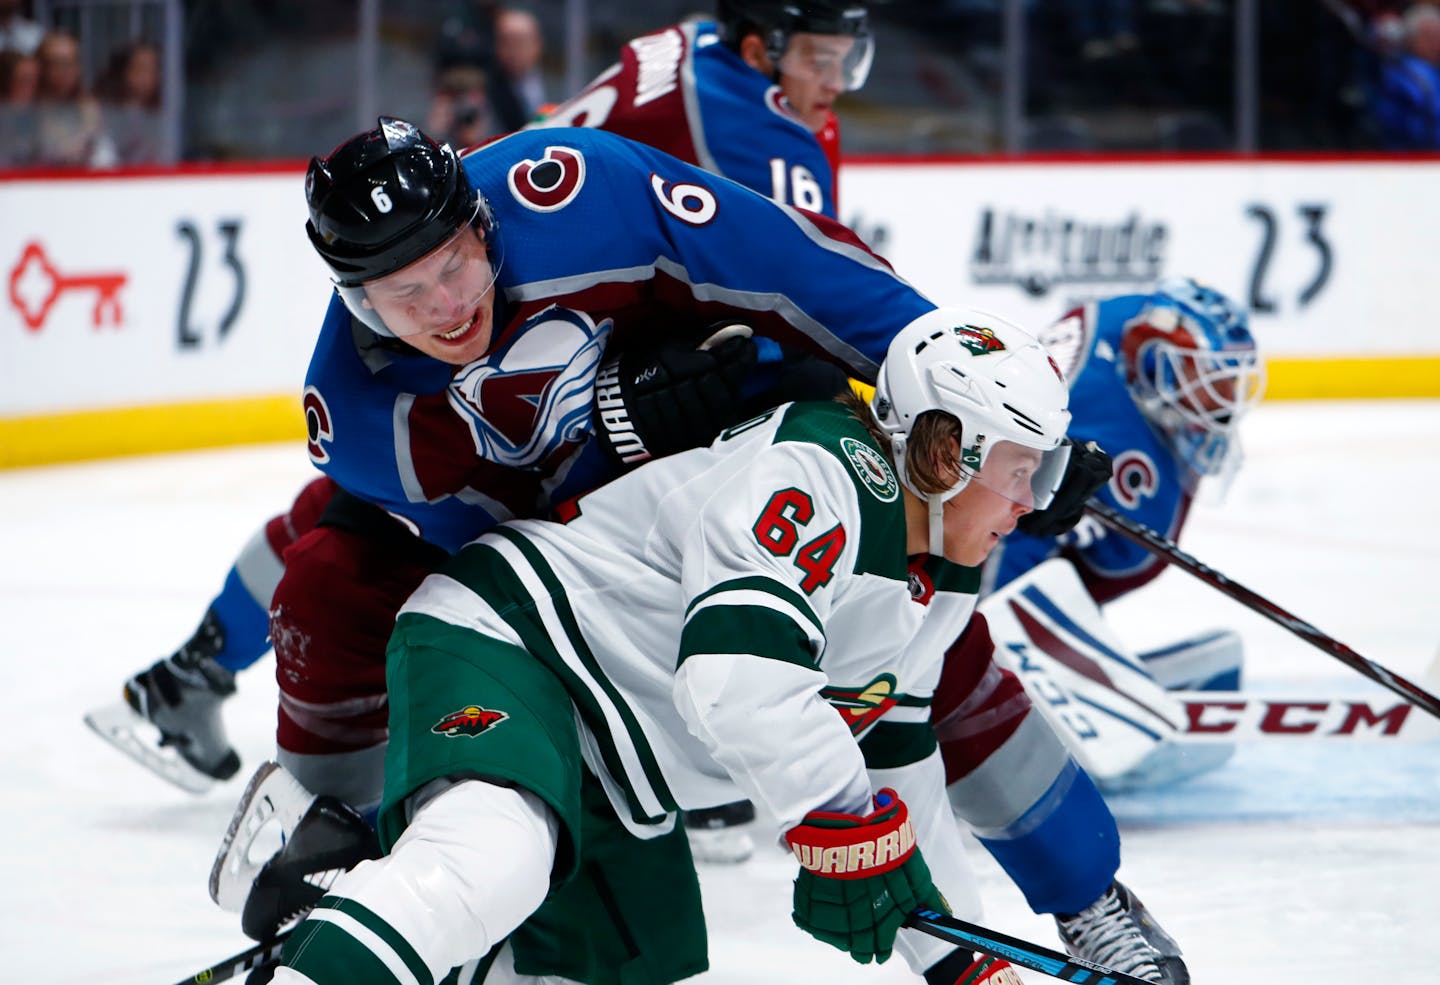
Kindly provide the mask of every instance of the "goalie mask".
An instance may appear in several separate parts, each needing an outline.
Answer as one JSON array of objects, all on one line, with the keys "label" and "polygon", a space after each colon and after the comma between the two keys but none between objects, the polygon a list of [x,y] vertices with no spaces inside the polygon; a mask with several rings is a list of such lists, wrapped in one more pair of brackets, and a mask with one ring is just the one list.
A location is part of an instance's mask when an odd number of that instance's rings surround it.
[{"label": "goalie mask", "polygon": [[367,298],[365,284],[387,276],[469,235],[485,248],[455,251],[475,266],[488,265],[489,270],[445,271],[449,282],[464,285],[472,309],[492,289],[500,264],[493,242],[494,220],[485,197],[472,187],[452,147],[436,142],[407,121],[381,116],[378,127],[351,138],[325,158],[311,158],[304,185],[310,216],[305,229],[312,245],[329,266],[336,289],[351,312],[376,333],[387,336],[413,334],[409,326],[388,324]]},{"label": "goalie mask", "polygon": [[1161,281],[1141,312],[1125,326],[1121,344],[1123,366],[1132,397],[1149,422],[1163,434],[1175,454],[1197,477],[1232,474],[1241,459],[1237,430],[1240,419],[1262,396],[1264,369],[1244,310],[1222,294],[1184,278]]},{"label": "goalie mask", "polygon": [[[890,343],[870,407],[880,430],[888,436],[900,483],[927,504],[929,510],[931,554],[939,554],[942,541],[941,508],[972,481],[1014,502],[1039,510],[1048,505],[1063,475],[1070,447],[1063,442],[1069,424],[1068,389],[1058,368],[1040,343],[1017,326],[994,315],[966,308],[940,308],[910,322]],[[937,493],[921,490],[912,476],[907,459],[910,432],[922,414],[939,411],[957,419],[960,425],[958,475],[953,485]]]},{"label": "goalie mask", "polygon": [[780,74],[808,80],[832,80],[840,91],[855,91],[864,85],[873,61],[874,43],[869,27],[866,7],[858,0],[721,0],[717,17],[722,40],[734,47],[746,33],[758,33],[764,39],[767,55]]}]

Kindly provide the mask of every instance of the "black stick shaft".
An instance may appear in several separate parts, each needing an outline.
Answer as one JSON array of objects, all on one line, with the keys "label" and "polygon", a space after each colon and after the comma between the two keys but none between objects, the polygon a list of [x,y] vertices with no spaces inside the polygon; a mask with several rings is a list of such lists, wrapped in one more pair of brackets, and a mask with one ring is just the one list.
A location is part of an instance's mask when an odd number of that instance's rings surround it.
[{"label": "black stick shaft", "polygon": [[1151,985],[1138,977],[991,930],[927,908],[920,908],[913,912],[906,921],[906,925],[946,941],[1008,960],[1011,964],[1079,985]]},{"label": "black stick shaft", "polygon": [[286,931],[269,941],[255,945],[189,977],[176,984],[178,985],[213,985],[233,978],[279,956],[290,931]]},{"label": "black stick shaft", "polygon": [[1363,675],[1387,688],[1428,713],[1440,718],[1440,699],[1411,681],[1376,663],[1257,593],[1204,564],[1155,531],[1125,516],[1107,505],[1091,500],[1085,509],[1122,536],[1143,547],[1161,559],[1185,570],[1202,581],[1295,634]]}]

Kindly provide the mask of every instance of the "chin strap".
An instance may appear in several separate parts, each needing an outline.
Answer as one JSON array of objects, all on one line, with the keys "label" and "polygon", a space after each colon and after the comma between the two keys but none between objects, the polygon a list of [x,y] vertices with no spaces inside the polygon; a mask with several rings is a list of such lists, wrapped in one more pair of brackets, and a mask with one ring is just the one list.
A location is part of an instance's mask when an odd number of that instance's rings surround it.
[{"label": "chin strap", "polygon": [[944,538],[943,521],[943,513],[945,497],[937,494],[933,494],[926,497],[928,509],[929,531],[928,551],[932,556],[943,557],[943,542]]}]

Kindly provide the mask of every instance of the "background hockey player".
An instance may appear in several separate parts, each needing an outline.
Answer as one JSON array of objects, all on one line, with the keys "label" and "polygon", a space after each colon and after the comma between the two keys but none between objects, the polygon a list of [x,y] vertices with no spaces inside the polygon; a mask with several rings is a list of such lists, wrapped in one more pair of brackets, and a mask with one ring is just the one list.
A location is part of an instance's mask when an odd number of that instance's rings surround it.
[{"label": "background hockey player", "polygon": [[829,0],[801,3],[778,0],[721,0],[716,19],[673,26],[628,42],[619,61],[579,94],[557,108],[541,125],[598,127],[644,142],[758,191],[779,202],[838,218],[835,189],[839,160],[839,131],[832,105],[841,94],[864,86],[873,59],[874,47],[864,3]]},{"label": "background hockey player", "polygon": [[[397,961],[428,981],[509,941],[494,969],[592,983],[662,984],[701,972],[707,960],[699,894],[674,812],[745,797],[764,805],[802,865],[794,889],[794,922],[862,962],[887,959],[895,946],[931,984],[1017,982],[1004,960],[974,957],[899,926],[916,904],[951,905],[973,917],[978,901],[949,809],[927,708],[945,647],[970,617],[979,586],[979,564],[1024,513],[1045,502],[1063,472],[1066,387],[1042,347],[1008,322],[964,309],[940,309],[918,317],[891,344],[873,402],[787,404],[728,430],[711,446],[652,462],[561,510],[565,522],[514,521],[466,546],[406,602],[390,645],[391,736],[380,828],[391,854],[346,873],[290,939],[276,982],[390,982]],[[821,861],[837,853],[857,861],[837,871]]]},{"label": "background hockey player", "polygon": [[[1263,388],[1263,368],[1243,309],[1219,292],[1182,277],[1159,282],[1152,291],[1103,299],[1070,312],[1041,336],[1072,382],[1075,441],[1096,440],[1113,457],[1113,476],[1097,493],[1098,501],[1176,541],[1180,538],[1194,495],[1208,485],[1219,499],[1241,461],[1237,428]],[[1023,527],[993,557],[986,571],[996,591],[982,607],[1005,652],[1024,652],[1027,678],[1052,695],[1076,691],[1086,699],[1084,712],[1054,717],[1101,786],[1122,788],[1171,782],[1224,762],[1234,747],[1166,741],[1184,714],[1163,689],[1237,689],[1242,657],[1239,635],[1228,629],[1201,633],[1136,657],[1107,624],[1099,607],[1149,583],[1165,568],[1162,560],[1090,518],[1070,533],[1039,536]],[[1054,657],[1077,647],[1099,672],[1077,675]]]},{"label": "background hockey player", "polygon": [[[715,23],[679,25],[634,41],[622,51],[621,61],[553,115],[545,125],[575,124],[608,129],[659,148],[778,200],[836,218],[834,187],[839,150],[838,125],[831,107],[838,92],[861,87],[874,52],[864,5],[856,2],[783,3],[756,0],[719,3]],[[336,487],[323,476],[301,491],[290,511],[272,518],[245,545],[191,639],[175,653],[131,677],[124,686],[125,706],[92,712],[86,720],[121,749],[170,781],[197,792],[236,774],[240,761],[225,735],[220,706],[235,690],[235,675],[269,652],[269,607],[283,568],[283,550],[317,524]],[[785,368],[788,396],[819,396],[843,379],[843,374],[812,358],[791,353]],[[706,842],[712,857],[744,857],[749,840],[731,835]],[[162,747],[157,749],[129,716],[131,711],[159,730]],[[767,339],[756,342],[762,363],[777,363],[783,356]],[[686,367],[693,374],[718,371],[716,366],[692,357]]]}]

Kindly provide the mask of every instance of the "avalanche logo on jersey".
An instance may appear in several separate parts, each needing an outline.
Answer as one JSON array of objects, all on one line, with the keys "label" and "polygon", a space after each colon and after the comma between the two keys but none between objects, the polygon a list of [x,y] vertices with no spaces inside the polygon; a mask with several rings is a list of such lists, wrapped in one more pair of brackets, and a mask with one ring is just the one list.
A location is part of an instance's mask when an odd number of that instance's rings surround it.
[{"label": "avalanche logo on jersey", "polygon": [[522,469],[540,464],[564,444],[580,444],[592,430],[593,393],[604,349],[613,325],[609,318],[597,325],[586,314],[552,305],[518,328],[505,345],[463,368],[448,387],[448,400],[468,424],[479,456],[506,466]]},{"label": "avalanche logo on jersey", "polygon": [[307,386],[304,391],[302,403],[307,431],[307,451],[312,461],[319,466],[329,462],[330,456],[326,443],[334,439],[332,419],[328,406],[317,388],[313,386]]},{"label": "avalanche logo on jersey", "polygon": [[553,212],[565,207],[578,195],[585,181],[585,161],[583,155],[571,148],[560,146],[547,147],[545,156],[539,160],[523,160],[512,166],[506,177],[513,197],[525,207],[537,212]]},{"label": "avalanche logo on jersey", "polygon": [[431,732],[449,737],[472,737],[480,735],[507,719],[509,715],[502,711],[486,709],[478,705],[469,705],[464,708],[446,715],[431,728]]},{"label": "avalanche logo on jersey", "polygon": [[1159,472],[1153,460],[1142,451],[1132,449],[1115,456],[1110,488],[1120,506],[1128,510],[1136,509],[1144,500],[1155,495],[1159,488],[1160,480]]},{"label": "avalanche logo on jersey", "polygon": [[[961,345],[977,356],[995,352],[1004,351],[1006,347],[990,328],[971,325],[967,324],[954,329]],[[1056,366],[1057,376],[1059,371]]]},{"label": "avalanche logo on jersey", "polygon": [[841,446],[852,469],[865,487],[880,501],[885,503],[894,502],[899,493],[898,481],[889,464],[879,452],[867,444],[849,437],[843,437],[841,441]]},{"label": "avalanche logo on jersey", "polygon": [[838,687],[829,687],[822,689],[821,695],[834,706],[854,736],[858,737],[898,703],[900,696],[896,691],[897,680],[893,674],[881,674],[865,687],[857,690]]},{"label": "avalanche logo on jersey", "polygon": [[804,122],[790,107],[783,95],[781,88],[777,85],[773,85],[766,92],[763,98],[766,106],[772,113],[792,123],[808,128]]}]

